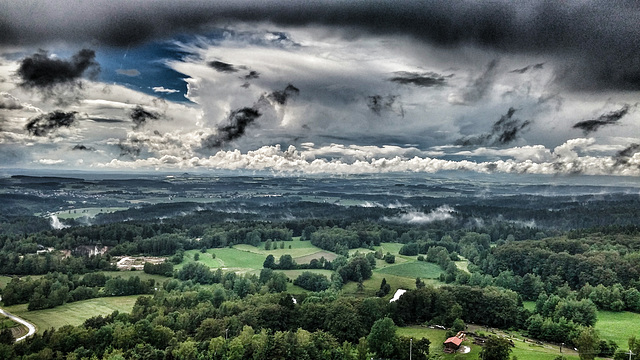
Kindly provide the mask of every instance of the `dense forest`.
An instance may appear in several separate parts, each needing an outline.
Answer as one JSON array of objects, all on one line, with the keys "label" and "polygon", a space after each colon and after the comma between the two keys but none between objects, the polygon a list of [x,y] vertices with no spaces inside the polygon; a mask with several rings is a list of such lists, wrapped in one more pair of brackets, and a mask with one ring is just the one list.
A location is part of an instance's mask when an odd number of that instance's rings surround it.
[{"label": "dense forest", "polygon": [[[503,196],[476,203],[465,195],[456,199],[455,209],[443,208],[442,198],[411,197],[412,214],[446,214],[433,220],[417,222],[393,220],[410,215],[406,208],[390,206],[350,206],[308,201],[297,199],[249,197],[205,204],[182,202],[150,204],[95,214],[93,219],[71,216],[55,229],[41,216],[28,215],[28,201],[19,212],[4,214],[0,220],[0,273],[11,278],[1,290],[3,306],[25,304],[30,312],[101,297],[141,295],[130,313],[116,312],[86,319],[82,325],[39,330],[37,335],[14,344],[10,332],[0,330],[0,358],[45,359],[363,359],[371,357],[409,359],[408,343],[415,359],[438,358],[442,354],[430,354],[429,339],[412,339],[395,333],[399,326],[428,325],[447,328],[450,336],[472,324],[517,332],[536,340],[578,348],[582,354],[621,358],[623,353],[615,342],[602,340],[593,332],[599,310],[640,312],[640,229],[634,219],[637,199],[611,196],[584,207],[584,199],[577,198],[572,206],[563,198],[554,199],[537,196]],[[397,278],[377,278],[372,291],[370,283],[392,265],[406,263],[438,268],[438,275],[426,283],[418,275],[398,300],[389,302]],[[228,250],[264,253],[253,271],[223,270],[214,253]],[[146,256],[162,260],[142,265],[142,273],[163,277],[161,282],[136,276],[114,276],[119,258]],[[318,257],[295,257],[291,254],[301,245],[318,248]],[[504,210],[525,199],[534,203],[505,215]],[[490,356],[494,342],[499,349],[499,339],[488,338],[482,356]],[[610,211],[605,223],[592,213]],[[38,207],[57,202],[55,196]],[[232,208],[241,206],[245,211],[228,212]],[[355,195],[342,195],[351,201]],[[326,191],[322,196],[337,195]]]}]

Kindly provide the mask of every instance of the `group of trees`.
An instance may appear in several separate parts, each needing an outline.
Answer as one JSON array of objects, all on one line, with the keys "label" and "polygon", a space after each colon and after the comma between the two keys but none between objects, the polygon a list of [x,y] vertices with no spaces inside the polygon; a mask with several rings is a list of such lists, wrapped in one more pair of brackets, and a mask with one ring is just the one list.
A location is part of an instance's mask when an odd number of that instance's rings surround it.
[{"label": "group of trees", "polygon": [[113,296],[147,294],[152,293],[156,282],[152,279],[143,282],[137,275],[128,279],[107,276],[101,273],[90,273],[83,276],[57,273],[50,273],[40,278],[32,278],[28,277],[24,279],[14,278],[2,289],[2,300],[5,305],[28,303],[28,310],[36,310],[55,307],[70,302],[78,301],[103,296]]}]

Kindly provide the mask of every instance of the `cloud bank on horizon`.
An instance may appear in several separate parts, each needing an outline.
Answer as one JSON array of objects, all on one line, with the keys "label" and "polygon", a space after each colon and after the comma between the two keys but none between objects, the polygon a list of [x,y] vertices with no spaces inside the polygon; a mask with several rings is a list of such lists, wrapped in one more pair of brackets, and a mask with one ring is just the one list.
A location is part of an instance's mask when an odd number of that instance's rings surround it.
[{"label": "cloud bank on horizon", "polygon": [[310,4],[279,1],[100,1],[75,3],[27,0],[4,5],[0,17],[0,167],[20,168],[178,170],[239,169],[310,173],[350,173],[463,171],[556,174],[607,174],[640,176],[640,114],[637,106],[640,89],[640,29],[637,25],[640,3],[629,1],[493,1],[388,1],[353,2],[320,0]]}]

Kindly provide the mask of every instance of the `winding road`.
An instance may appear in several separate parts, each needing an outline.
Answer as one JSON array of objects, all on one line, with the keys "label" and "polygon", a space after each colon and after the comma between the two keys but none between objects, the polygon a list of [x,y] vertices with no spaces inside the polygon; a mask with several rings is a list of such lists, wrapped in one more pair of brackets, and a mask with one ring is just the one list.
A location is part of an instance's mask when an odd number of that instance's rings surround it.
[{"label": "winding road", "polygon": [[35,334],[36,332],[36,326],[23,319],[5,311],[6,310],[0,309],[0,314],[5,316],[12,320],[21,324],[28,328],[28,333],[25,335],[16,339],[16,343],[17,342],[21,341]]}]

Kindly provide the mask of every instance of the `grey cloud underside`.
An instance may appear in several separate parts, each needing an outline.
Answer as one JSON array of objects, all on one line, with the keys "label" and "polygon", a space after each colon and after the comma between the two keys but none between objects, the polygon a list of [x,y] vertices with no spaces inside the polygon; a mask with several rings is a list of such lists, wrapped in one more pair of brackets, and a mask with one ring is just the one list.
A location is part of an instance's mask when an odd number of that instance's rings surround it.
[{"label": "grey cloud underside", "polygon": [[603,126],[615,124],[621,119],[629,112],[630,108],[629,104],[625,104],[622,108],[619,109],[600,116],[596,119],[587,120],[579,122],[573,125],[573,128],[577,129],[581,129],[585,135],[596,131]]},{"label": "grey cloud underside", "polygon": [[227,118],[227,124],[222,126],[218,127],[216,134],[210,135],[202,141],[202,147],[206,149],[216,149],[231,141],[238,139],[244,135],[247,128],[249,126],[262,116],[261,108],[268,106],[273,102],[282,105],[286,105],[289,99],[299,94],[300,90],[289,83],[283,90],[277,90],[262,95],[252,107],[246,107],[238,109],[232,111]]},{"label": "grey cloud underside", "polygon": [[405,85],[412,85],[422,87],[431,87],[444,85],[446,81],[446,77],[432,72],[424,73],[406,72],[395,72],[396,76],[389,79],[389,81]]},{"label": "grey cloud underside", "polygon": [[529,120],[523,120],[513,117],[517,110],[510,107],[506,114],[504,115],[493,125],[490,133],[472,136],[463,138],[456,141],[456,145],[469,146],[496,145],[506,145],[516,140],[521,132],[527,129],[531,123]]},{"label": "grey cloud underside", "polygon": [[77,151],[95,151],[95,148],[91,147],[87,147],[87,146],[82,144],[78,144],[74,146],[73,145],[72,150]]},{"label": "grey cloud underside", "polygon": [[376,0],[364,2],[325,0],[310,2],[268,1],[221,1],[213,2],[191,1],[149,1],[100,0],[83,3],[61,1],[25,0],[3,8],[0,19],[0,44],[38,44],[58,40],[84,42],[96,40],[107,45],[126,46],[157,38],[198,31],[211,26],[227,26],[236,22],[267,22],[283,26],[320,25],[343,29],[350,36],[356,36],[360,33],[409,35],[421,41],[445,48],[472,45],[505,53],[532,54],[566,60],[561,79],[569,86],[581,88],[601,88],[640,89],[640,45],[636,39],[640,38],[637,15],[640,11],[640,2],[624,0],[548,1],[517,2],[504,0],[491,2],[435,0],[427,1]]},{"label": "grey cloud underside", "polygon": [[234,73],[239,71],[234,65],[226,63],[219,61],[212,61],[207,64],[214,69],[219,72],[226,73]]},{"label": "grey cloud underside", "polygon": [[228,125],[219,127],[217,133],[208,137],[202,141],[202,146],[205,148],[212,149],[221,147],[223,144],[241,137],[245,134],[245,129],[252,123],[262,115],[256,108],[246,107],[232,111],[228,117]]},{"label": "grey cloud underside", "polygon": [[521,68],[512,70],[511,73],[523,74],[531,70],[538,70],[543,69],[544,65],[544,63],[539,63],[537,64],[531,65]]},{"label": "grey cloud underside", "polygon": [[50,113],[39,115],[29,120],[25,127],[28,133],[34,136],[45,136],[53,132],[62,127],[70,127],[76,120],[76,112],[66,112],[57,110]]},{"label": "grey cloud underside", "polygon": [[157,120],[161,118],[161,115],[157,113],[145,110],[142,106],[138,105],[132,109],[129,115],[134,124],[134,129],[137,129],[146,124],[150,120]]},{"label": "grey cloud underside", "polygon": [[135,158],[139,156],[142,150],[143,145],[141,141],[136,139],[134,139],[126,143],[121,141],[118,145],[120,152],[119,157],[126,157],[126,156],[130,157]]},{"label": "grey cloud underside", "polygon": [[17,73],[21,79],[21,86],[29,88],[49,88],[58,85],[64,85],[79,86],[78,80],[84,76],[95,77],[101,68],[95,59],[95,51],[88,49],[82,49],[68,60],[53,58],[45,51],[38,52],[21,60]]}]

